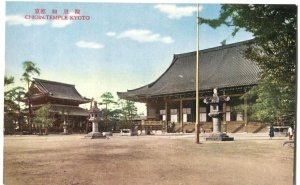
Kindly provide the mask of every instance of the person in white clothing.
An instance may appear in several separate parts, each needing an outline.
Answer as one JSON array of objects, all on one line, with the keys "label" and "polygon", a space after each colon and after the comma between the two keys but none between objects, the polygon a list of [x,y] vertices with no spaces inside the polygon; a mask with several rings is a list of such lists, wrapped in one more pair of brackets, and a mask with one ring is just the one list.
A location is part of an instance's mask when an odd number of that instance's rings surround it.
[{"label": "person in white clothing", "polygon": [[293,130],[291,126],[288,128],[288,132],[289,140],[292,140],[293,138]]}]

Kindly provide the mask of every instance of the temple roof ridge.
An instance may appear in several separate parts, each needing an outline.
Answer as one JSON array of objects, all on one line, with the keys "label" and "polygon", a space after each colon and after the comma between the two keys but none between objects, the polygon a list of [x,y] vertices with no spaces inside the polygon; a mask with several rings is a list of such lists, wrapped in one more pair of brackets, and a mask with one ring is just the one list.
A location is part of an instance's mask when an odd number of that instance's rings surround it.
[{"label": "temple roof ridge", "polygon": [[[248,46],[255,44],[255,39],[244,41],[202,50],[200,50],[199,57],[199,69],[200,73],[199,80],[199,90],[204,91],[217,87],[220,88],[229,88],[247,86],[252,86],[258,84],[260,68],[256,63],[244,57],[243,53]],[[128,98],[132,99],[133,97],[137,98],[141,97],[146,98],[160,95],[175,94],[195,91],[196,51],[179,54],[174,54],[172,61],[168,68],[153,82],[135,89],[124,92],[118,92],[118,95],[122,98]]]},{"label": "temple roof ridge", "polygon": [[[200,55],[202,53],[212,52],[216,51],[230,48],[235,47],[242,45],[251,44],[255,42],[255,39],[251,39],[247,40],[234,43],[232,43],[224,45],[212,47],[200,50],[199,51]],[[178,58],[182,57],[191,56],[195,55],[196,51],[195,49],[195,51],[183,53],[174,54],[174,57],[178,57]]]},{"label": "temple roof ridge", "polygon": [[62,85],[69,86],[76,86],[74,84],[70,84],[61,82],[53,81],[42,79],[36,78],[32,78],[35,80],[33,81],[44,82],[49,83]]}]

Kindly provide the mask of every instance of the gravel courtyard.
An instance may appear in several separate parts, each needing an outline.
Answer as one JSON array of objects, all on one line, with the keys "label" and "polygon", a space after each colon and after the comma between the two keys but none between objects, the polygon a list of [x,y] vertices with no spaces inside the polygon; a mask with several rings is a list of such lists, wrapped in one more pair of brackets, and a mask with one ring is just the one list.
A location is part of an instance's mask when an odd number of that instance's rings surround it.
[{"label": "gravel courtyard", "polygon": [[270,141],[266,134],[230,134],[236,139],[232,142],[203,142],[203,144],[194,144],[194,135],[162,136],[125,136],[115,135],[108,139],[88,139],[81,135],[16,136],[4,136],[4,184],[9,185],[106,185],[133,184],[181,185],[185,184],[206,185],[293,185],[293,176],[294,148],[281,146],[287,137],[276,137]]}]

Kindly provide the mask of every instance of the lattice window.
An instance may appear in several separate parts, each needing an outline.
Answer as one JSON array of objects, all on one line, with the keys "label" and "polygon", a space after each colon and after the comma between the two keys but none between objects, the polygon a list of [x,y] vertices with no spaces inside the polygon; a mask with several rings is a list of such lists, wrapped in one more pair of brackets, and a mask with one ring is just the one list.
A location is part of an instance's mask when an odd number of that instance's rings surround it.
[{"label": "lattice window", "polygon": [[170,114],[173,115],[177,115],[177,109],[170,109]]},{"label": "lattice window", "polygon": [[160,115],[166,115],[166,110],[160,110]]},{"label": "lattice window", "polygon": [[182,108],[183,114],[191,114],[191,108],[183,108],[183,110]]}]

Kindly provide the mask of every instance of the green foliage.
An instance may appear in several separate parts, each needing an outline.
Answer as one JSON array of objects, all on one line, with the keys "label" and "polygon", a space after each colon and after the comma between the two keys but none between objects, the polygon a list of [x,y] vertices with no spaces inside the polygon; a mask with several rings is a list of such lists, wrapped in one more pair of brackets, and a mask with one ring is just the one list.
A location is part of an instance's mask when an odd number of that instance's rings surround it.
[{"label": "green foliage", "polygon": [[101,105],[105,105],[105,108],[101,111],[103,111],[103,115],[105,119],[105,121],[110,120],[116,117],[115,113],[116,112],[111,109],[110,108],[111,105],[115,105],[118,104],[114,101],[114,97],[111,92],[106,92],[101,95],[101,100],[102,100],[99,104]]},{"label": "green foliage", "polygon": [[[120,99],[117,101],[114,100],[114,97],[111,92],[105,92],[105,93],[101,95],[101,97],[102,101],[98,104],[103,105],[105,105],[105,107],[106,108],[102,109],[104,118],[105,118],[106,123],[109,120],[113,121],[114,120],[124,120],[127,122],[128,120],[132,120],[137,114],[137,109],[134,102],[126,100],[122,100]],[[113,104],[115,107],[114,109],[112,106]]]},{"label": "green foliage", "polygon": [[31,129],[31,122],[32,112],[31,107],[30,94],[28,94],[29,90],[29,85],[32,80],[32,76],[36,74],[38,75],[40,74],[40,70],[37,66],[36,64],[31,61],[27,61],[23,62],[23,67],[24,73],[22,75],[21,81],[24,81],[26,83],[27,87],[27,91],[28,91],[26,95],[27,99],[28,111],[29,111],[28,118],[28,122],[30,126],[30,131]]},{"label": "green foliage", "polygon": [[252,118],[266,122],[273,121],[277,117],[290,113],[295,114],[296,100],[296,58],[297,54],[296,45],[297,23],[297,7],[294,5],[236,5],[222,5],[219,18],[215,19],[201,19],[201,23],[210,25],[211,27],[216,28],[222,25],[226,25],[233,28],[233,36],[241,29],[251,32],[255,38],[255,46],[251,45],[245,52],[245,57],[257,63],[261,70],[260,77],[260,82],[257,87],[253,88],[245,96],[256,95],[257,99],[254,104],[248,107],[252,112]]},{"label": "green foliage", "polygon": [[249,113],[250,119],[264,122],[273,123],[280,117],[287,115],[294,114],[296,108],[295,105],[295,96],[288,96],[288,94],[292,94],[288,90],[294,89],[292,87],[288,87],[284,84],[275,83],[269,82],[272,80],[266,79],[262,79],[259,84],[259,85],[253,88],[241,98],[247,97],[256,100],[252,102],[254,103],[249,104],[247,108]]},{"label": "green foliage", "polygon": [[134,117],[137,116],[137,107],[135,106],[135,102],[127,100],[119,100],[119,104],[121,107],[122,118],[126,121],[129,120],[133,120]]},{"label": "green foliage", "polygon": [[117,108],[112,110],[109,112],[109,118],[112,120],[119,120],[123,112],[121,109]]},{"label": "green foliage", "polygon": [[14,83],[14,77],[12,76],[7,77],[9,76],[5,76],[4,79],[4,86],[9,85]]},{"label": "green foliage", "polygon": [[115,100],[114,102],[114,97],[111,92],[105,92],[105,93],[101,95],[102,102],[101,100],[100,104],[103,104],[107,106],[112,104],[116,104]]},{"label": "green foliage", "polygon": [[21,80],[25,81],[28,85],[32,80],[32,75],[36,74],[38,75],[40,74],[40,70],[37,66],[36,64],[31,61],[26,61],[22,63],[24,72],[22,75],[22,79]]},{"label": "green foliage", "polygon": [[9,88],[9,86],[14,84],[14,77],[10,76],[11,77],[5,76],[4,79],[5,90],[4,93],[4,122],[5,134],[10,133],[10,134],[14,133],[15,129],[23,123],[23,115],[21,111],[19,110],[21,109],[20,105],[20,101],[24,96],[25,95],[24,88],[20,87],[13,87]]},{"label": "green foliage", "polygon": [[227,45],[226,44],[226,39],[225,39],[221,42],[219,43],[223,46]]},{"label": "green foliage", "polygon": [[43,106],[37,110],[35,112],[34,124],[35,124],[40,128],[47,128],[52,125],[54,121],[54,117],[50,110],[51,106],[52,105],[48,104]]},{"label": "green foliage", "polygon": [[[29,95],[25,93],[25,89],[22,87],[8,87],[14,84],[14,77],[10,76],[5,76],[4,79],[5,90],[4,93],[4,119],[5,123],[4,123],[6,130],[9,129],[15,128],[18,126],[22,127],[21,126],[21,121],[23,123],[24,116],[21,111],[20,102],[25,97]],[[26,82],[27,87],[27,91],[29,88],[29,84],[31,81],[31,76],[35,74],[40,74],[40,70],[36,65],[36,64],[30,61],[25,61],[24,63],[23,61],[23,66],[24,72],[21,79],[22,81]],[[29,114],[31,114],[31,108],[29,105]],[[30,98],[28,98],[28,105],[30,102]],[[29,115],[28,119],[28,123],[30,121],[29,117],[32,117]],[[11,125],[13,124],[14,126]]]},{"label": "green foliage", "polygon": [[16,115],[10,112],[6,112],[5,114],[4,112],[4,134],[14,134],[16,130],[17,126],[18,126],[16,121],[18,121],[14,118],[16,118]]},{"label": "green foliage", "polygon": [[15,87],[11,89],[4,92],[4,111],[15,111],[20,109],[19,101],[25,96],[24,88],[20,87]]}]

